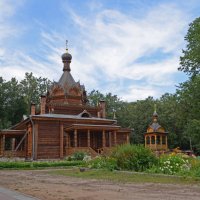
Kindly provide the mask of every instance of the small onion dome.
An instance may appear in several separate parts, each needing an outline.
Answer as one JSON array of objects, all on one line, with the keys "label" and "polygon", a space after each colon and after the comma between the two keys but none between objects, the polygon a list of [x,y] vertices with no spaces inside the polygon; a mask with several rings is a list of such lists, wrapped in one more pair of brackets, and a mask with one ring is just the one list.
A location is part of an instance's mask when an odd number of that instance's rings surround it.
[{"label": "small onion dome", "polygon": [[66,62],[71,62],[72,59],[72,55],[67,52],[63,54],[62,53],[62,57],[61,55],[63,63]]},{"label": "small onion dome", "polygon": [[158,115],[156,111],[154,111],[153,116],[154,117],[158,117]]}]

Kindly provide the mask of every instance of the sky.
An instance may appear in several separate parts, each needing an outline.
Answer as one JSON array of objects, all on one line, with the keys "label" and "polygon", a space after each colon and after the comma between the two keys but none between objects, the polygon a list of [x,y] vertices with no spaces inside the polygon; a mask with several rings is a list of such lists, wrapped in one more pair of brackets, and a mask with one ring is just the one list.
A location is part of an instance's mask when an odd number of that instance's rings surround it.
[{"label": "sky", "polygon": [[45,77],[53,81],[58,81],[62,73],[63,66],[61,56],[65,51],[67,39],[69,52],[72,56],[71,73],[75,80],[85,85],[86,90],[89,92],[94,89],[99,91],[105,94],[110,92],[115,94],[123,100],[130,102],[144,99],[152,95],[155,99],[160,97],[166,93],[174,93],[178,84],[185,81],[188,77],[184,73],[177,70],[179,66],[179,59],[182,54],[182,49],[186,48],[186,42],[184,38],[187,32],[189,25],[195,18],[200,17],[200,0],[108,0],[35,0],[0,0],[0,75],[6,80],[16,77],[19,81],[23,79],[26,72],[32,72],[35,77]]}]

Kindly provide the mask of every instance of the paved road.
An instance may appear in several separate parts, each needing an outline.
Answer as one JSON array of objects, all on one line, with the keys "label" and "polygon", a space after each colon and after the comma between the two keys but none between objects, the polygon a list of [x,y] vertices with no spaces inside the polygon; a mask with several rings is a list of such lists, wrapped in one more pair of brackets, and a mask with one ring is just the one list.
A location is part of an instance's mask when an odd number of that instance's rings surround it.
[{"label": "paved road", "polygon": [[39,199],[24,195],[14,191],[10,190],[0,187],[0,200],[39,200]]}]

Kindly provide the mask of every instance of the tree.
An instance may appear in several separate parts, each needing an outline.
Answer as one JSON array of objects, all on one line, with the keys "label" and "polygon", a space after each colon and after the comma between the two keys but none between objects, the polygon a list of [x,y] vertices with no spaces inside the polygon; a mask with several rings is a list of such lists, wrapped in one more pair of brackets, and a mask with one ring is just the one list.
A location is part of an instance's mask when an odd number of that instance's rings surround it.
[{"label": "tree", "polygon": [[13,125],[22,120],[23,115],[29,115],[30,113],[30,106],[31,102],[33,102],[37,104],[39,104],[40,96],[45,93],[46,93],[48,88],[51,83],[48,79],[39,77],[39,78],[34,77],[32,73],[26,73],[25,75],[25,79],[23,79],[20,83],[14,78],[13,78],[9,81],[5,81],[1,76],[0,79],[0,129],[7,128],[12,125]]},{"label": "tree", "polygon": [[0,79],[0,128],[8,128],[9,126],[18,122],[22,119],[23,114],[25,114],[26,110],[26,106],[23,95],[22,96],[20,84],[18,82],[15,78],[13,78],[9,81],[6,82],[6,81],[1,78]]},{"label": "tree", "polygon": [[[200,147],[200,141],[197,135],[199,128],[198,130],[198,126],[200,123],[200,75],[196,75],[195,77],[192,77],[187,81],[181,84],[180,85],[178,91],[177,89],[178,104],[178,108],[177,112],[179,113],[178,123],[179,127],[182,127],[184,135],[183,134],[182,138],[184,137],[187,142],[188,148],[190,148],[190,141],[192,146],[198,146]],[[200,149],[198,150],[200,153]]]},{"label": "tree", "polygon": [[121,109],[116,113],[118,122],[122,127],[128,127],[132,129],[133,129],[133,133],[131,137],[131,143],[138,144],[144,143],[144,134],[146,131],[148,126],[151,122],[152,119],[153,109],[155,101],[152,97],[149,97],[144,100],[141,100],[136,102],[124,103],[122,109]]},{"label": "tree", "polygon": [[157,100],[157,104],[159,120],[160,125],[163,126],[168,133],[168,143],[170,148],[174,148],[180,146],[181,136],[181,130],[183,130],[179,128],[177,124],[178,116],[179,118],[177,111],[177,95],[175,94],[171,94],[167,93],[163,95],[162,95],[158,101]]},{"label": "tree", "polygon": [[97,106],[100,100],[105,100],[106,102],[106,112],[107,118],[108,118],[112,119],[114,115],[114,112],[116,112],[122,108],[123,102],[116,96],[118,95],[113,95],[110,93],[108,93],[105,95],[101,93],[97,90],[92,90],[88,95],[89,104],[93,106]]},{"label": "tree", "polygon": [[189,29],[186,36],[185,35],[185,39],[187,42],[186,50],[183,50],[183,56],[180,57],[180,66],[178,69],[192,76],[194,76],[200,73],[200,17],[198,18],[197,18],[189,25]]},{"label": "tree", "polygon": [[47,93],[49,86],[50,88],[51,82],[51,81],[46,78],[42,78],[40,77],[38,78],[32,75],[34,74],[30,73],[25,73],[25,79],[24,79],[20,82],[22,93],[23,94],[26,105],[26,114],[30,114],[30,106],[32,102],[38,105],[40,101],[40,96]]}]

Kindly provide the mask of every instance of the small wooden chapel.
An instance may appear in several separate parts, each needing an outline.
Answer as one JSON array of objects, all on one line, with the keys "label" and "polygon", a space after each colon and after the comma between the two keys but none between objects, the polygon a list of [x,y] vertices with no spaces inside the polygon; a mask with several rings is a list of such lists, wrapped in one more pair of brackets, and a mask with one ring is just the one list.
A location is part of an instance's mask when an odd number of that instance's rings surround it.
[{"label": "small wooden chapel", "polygon": [[155,104],[155,109],[152,118],[152,123],[148,126],[147,131],[148,132],[144,133],[145,141],[145,147],[147,147],[154,151],[167,151],[168,149],[168,143],[167,138],[168,132],[166,132],[164,128],[158,123],[158,115],[156,111],[156,106]]},{"label": "small wooden chapel", "polygon": [[62,55],[63,69],[63,73],[59,81],[54,83],[47,93],[47,94],[41,96],[40,105],[40,112],[36,113],[36,104],[31,104],[31,115],[9,129],[0,131],[0,156],[11,156],[22,157],[35,160],[40,159],[52,159],[59,158],[61,159],[72,154],[77,151],[83,151],[93,156],[103,153],[105,153],[114,146],[125,143],[129,143],[129,138],[131,130],[127,128],[121,128],[114,119],[106,119],[106,101],[99,101],[99,105],[95,107],[90,106],[88,103],[85,87],[78,82],[75,81],[71,74],[70,64],[73,57],[67,52]]}]

